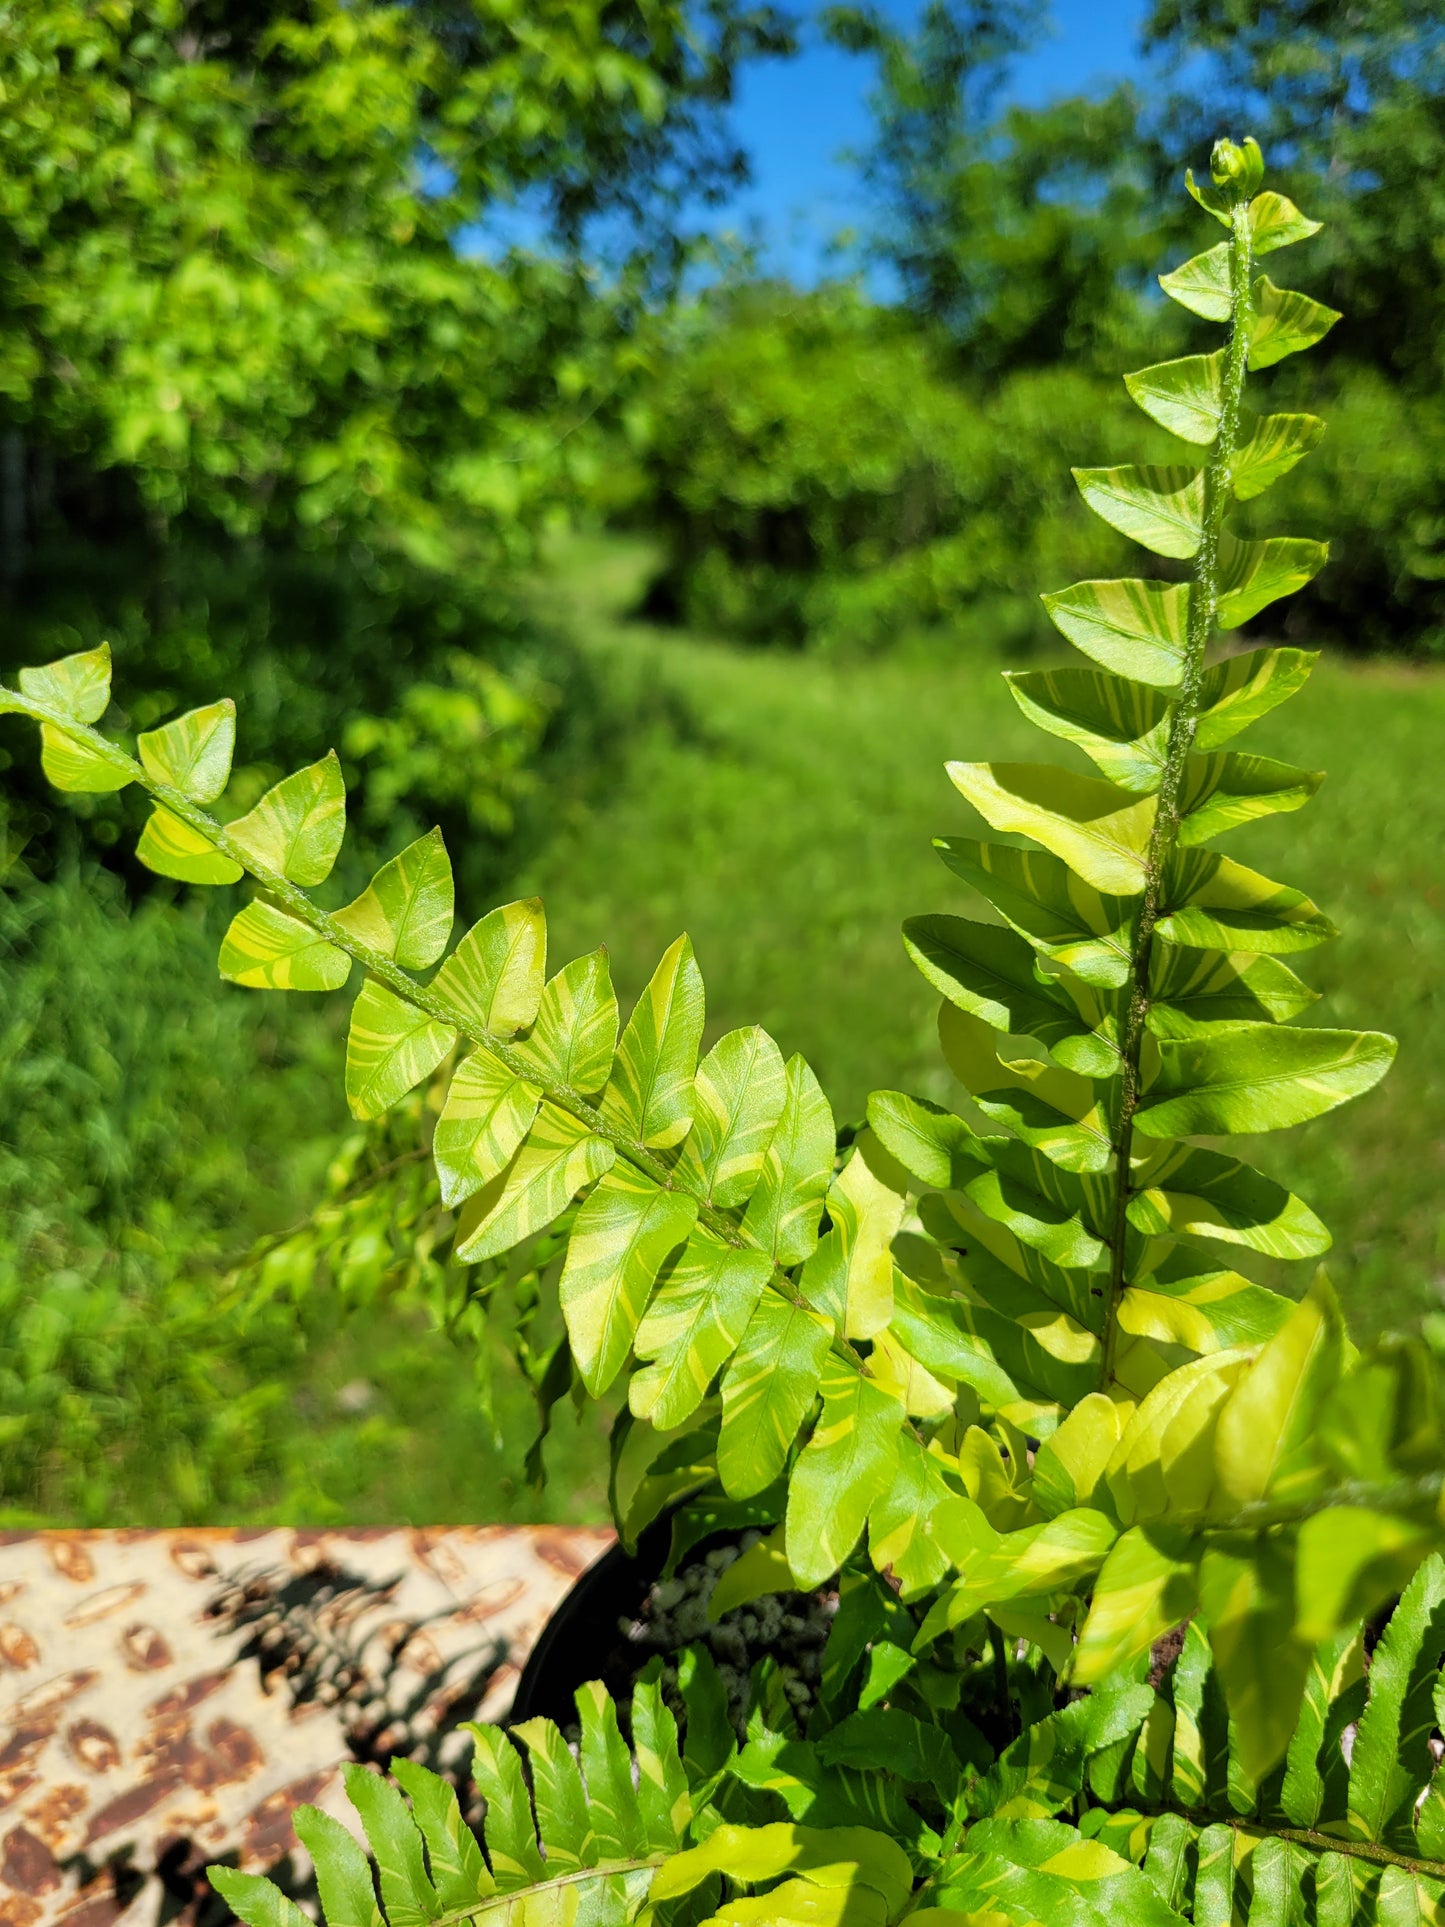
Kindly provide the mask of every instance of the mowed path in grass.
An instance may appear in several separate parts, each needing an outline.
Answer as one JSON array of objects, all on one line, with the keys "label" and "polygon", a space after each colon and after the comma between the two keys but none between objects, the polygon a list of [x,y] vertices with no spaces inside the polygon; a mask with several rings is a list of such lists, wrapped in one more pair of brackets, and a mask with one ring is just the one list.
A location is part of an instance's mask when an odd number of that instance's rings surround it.
[{"label": "mowed path in grass", "polygon": [[[690,932],[707,982],[710,1038],[740,1023],[762,1022],[786,1050],[806,1053],[842,1119],[859,1116],[871,1088],[896,1087],[944,1100],[956,1091],[935,1046],[935,1000],[904,955],[898,925],[922,910],[982,911],[931,852],[932,835],[980,827],[943,772],[946,760],[1071,758],[1074,752],[1024,723],[991,660],[938,653],[848,663],[729,647],[619,618],[640,563],[628,550],[590,546],[568,554],[547,596],[576,630],[631,722],[607,780],[562,820],[518,884],[547,898],[553,965],[605,941],[624,1010],[676,933]],[[1445,673],[1325,659],[1303,695],[1251,732],[1246,747],[1330,773],[1322,792],[1303,813],[1243,828],[1227,839],[1231,855],[1311,893],[1341,929],[1339,941],[1295,961],[1324,996],[1307,1021],[1392,1031],[1401,1041],[1400,1061],[1376,1093],[1302,1129],[1239,1142],[1244,1154],[1303,1193],[1330,1222],[1337,1244],[1327,1263],[1363,1332],[1439,1307],[1445,1272],[1445,792],[1438,771],[1445,738]],[[1299,1271],[1272,1281],[1299,1289]]]}]

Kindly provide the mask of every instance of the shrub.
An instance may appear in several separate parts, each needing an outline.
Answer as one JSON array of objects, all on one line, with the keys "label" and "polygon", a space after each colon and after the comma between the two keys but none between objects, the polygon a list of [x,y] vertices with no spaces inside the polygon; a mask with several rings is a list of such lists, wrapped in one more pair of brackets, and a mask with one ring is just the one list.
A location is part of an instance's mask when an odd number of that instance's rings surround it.
[{"label": "shrub", "polygon": [[[669,1920],[967,1924],[1051,1920],[1412,1920],[1445,1906],[1445,1834],[1431,1748],[1445,1632],[1441,1415],[1430,1356],[1405,1340],[1356,1351],[1323,1272],[1298,1304],[1251,1281],[1249,1253],[1313,1260],[1330,1242],[1312,1208],[1215,1141],[1303,1123],[1374,1087],[1395,1052],[1385,1035],[1293,1025],[1315,996],[1286,962],[1333,934],[1314,902],[1211,848],[1218,835],[1306,803],[1320,776],[1226,745],[1304,685],[1314,659],[1290,647],[1209,655],[1211,641],[1309,579],[1325,558],[1317,542],[1236,535],[1226,518],[1309,452],[1321,425],[1302,413],[1245,416],[1245,378],[1322,337],[1334,313],[1256,273],[1256,257],[1309,237],[1316,225],[1262,183],[1259,148],[1220,142],[1197,200],[1229,237],[1165,279],[1173,298],[1230,329],[1224,347],[1129,375],[1138,406],[1203,459],[1075,470],[1082,499],[1116,531],[1188,567],[1184,581],[1086,579],[1045,598],[1050,617],[1087,662],[1010,679],[1024,713],[1095,765],[952,763],[951,779],[991,828],[1035,846],[945,838],[941,854],[1000,920],[925,915],[904,930],[913,960],[941,993],[940,1044],[969,1101],[956,1110],[878,1091],[862,1128],[839,1131],[811,1069],[754,1027],[729,1033],[699,1062],[705,992],[686,936],[672,944],[622,1030],[603,950],[547,974],[541,904],[498,906],[451,947],[455,889],[442,838],[423,836],[334,912],[316,902],[344,836],[345,793],[333,758],[299,771],[225,827],[208,813],[231,768],[235,710],[221,701],[142,736],[138,761],[95,727],[110,697],[104,649],[27,671],[0,704],[41,724],[44,768],[61,789],[138,784],[154,804],[138,853],[162,873],[213,886],[250,874],[262,887],[222,941],[221,973],[243,985],[340,990],[360,963],[345,1082],[358,1117],[384,1115],[451,1058],[432,1151],[461,1262],[525,1258],[581,1193],[556,1285],[566,1329],[549,1395],[627,1393],[613,1432],[611,1499],[625,1541],[673,1506],[675,1547],[726,1524],[773,1528],[729,1572],[727,1601],[839,1583],[818,1714],[800,1731],[773,1671],[760,1669],[741,1747],[699,1654],[686,1667],[686,1762],[652,1682],[632,1702],[632,1759],[599,1689],[579,1693],[580,1763],[549,1721],[523,1722],[531,1801],[516,1747],[494,1728],[475,1728],[488,1863],[438,1782],[399,1764],[411,1802],[364,1773],[349,1778],[396,1922],[488,1914],[624,1922],[645,1906]],[[332,1923],[376,1915],[366,1858],[334,1822],[302,1816]],[[218,1885],[250,1920],[295,1922],[273,1888],[219,1869]],[[1399,1595],[1366,1678],[1364,1620]],[[722,1882],[769,1891],[720,1903]]]}]

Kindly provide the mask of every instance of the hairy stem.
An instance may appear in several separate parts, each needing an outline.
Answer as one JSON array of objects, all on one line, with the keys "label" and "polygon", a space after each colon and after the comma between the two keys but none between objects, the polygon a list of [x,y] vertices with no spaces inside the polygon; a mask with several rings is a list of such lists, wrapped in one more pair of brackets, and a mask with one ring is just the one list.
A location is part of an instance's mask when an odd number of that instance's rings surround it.
[{"label": "hairy stem", "polygon": [[1239,441],[1241,402],[1247,366],[1252,314],[1251,245],[1246,201],[1233,208],[1230,247],[1231,318],[1224,366],[1220,423],[1204,473],[1203,529],[1191,579],[1184,667],[1178,693],[1170,707],[1168,744],[1145,866],[1145,882],[1134,935],[1131,978],[1120,1043],[1121,1091],[1114,1140],[1114,1208],[1110,1236],[1111,1258],[1102,1340],[1101,1383],[1106,1389],[1113,1381],[1118,1344],[1118,1306],[1126,1285],[1127,1210],[1131,1194],[1134,1119],[1141,1095],[1141,1056],[1148,1016],[1155,927],[1159,921],[1164,886],[1178,841],[1181,801],[1201,707],[1207,645],[1214,631],[1219,591],[1219,551],[1224,519],[1231,497],[1232,467]]},{"label": "hairy stem", "polygon": [[[483,1029],[430,987],[421,985],[391,958],[360,942],[298,886],[245,853],[214,818],[182,792],[152,776],[145,766],[103,735],[39,701],[0,684],[0,713],[16,713],[55,727],[125,774],[170,812],[201,834],[218,852],[236,864],[285,909],[355,961],[398,996],[501,1061],[509,1071],[541,1091],[548,1101],[573,1116],[661,1189],[677,1190],[676,1175],[664,1162],[631,1139],[582,1094],[565,1085],[544,1083],[531,1060],[512,1043]],[[726,1244],[740,1248],[761,1248],[742,1226],[710,1203],[701,1202],[697,1221]],[[786,1271],[776,1263],[768,1285],[796,1307],[805,1304]],[[863,1363],[852,1344],[837,1334],[832,1348],[857,1368]]]}]

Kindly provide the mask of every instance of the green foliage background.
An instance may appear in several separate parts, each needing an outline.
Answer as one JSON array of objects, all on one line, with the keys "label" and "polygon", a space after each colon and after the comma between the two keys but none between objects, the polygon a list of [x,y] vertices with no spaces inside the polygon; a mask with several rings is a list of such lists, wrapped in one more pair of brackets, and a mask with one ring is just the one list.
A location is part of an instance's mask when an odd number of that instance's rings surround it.
[{"label": "green foliage background", "polygon": [[[1266,126],[1294,157],[1283,183],[1328,220],[1305,284],[1348,314],[1323,351],[1277,379],[1278,403],[1329,414],[1327,440],[1273,495],[1270,519],[1333,541],[1331,567],[1290,609],[1284,637],[1338,648],[1277,739],[1333,776],[1302,830],[1253,829],[1249,858],[1267,869],[1287,832],[1300,876],[1338,904],[1344,936],[1316,975],[1344,1024],[1389,1011],[1403,1062],[1367,1111],[1298,1133],[1279,1153],[1281,1175],[1329,1205],[1340,1285],[1365,1328],[1436,1315],[1444,1266],[1440,822],[1429,770],[1443,719],[1445,420],[1440,403],[1440,32],[1423,6],[1368,6],[1349,45],[1315,6],[1159,5],[1151,23],[1163,55],[1206,51],[1208,86],[997,115],[998,64],[1030,30],[1029,8],[930,8],[910,39],[860,11],[832,15],[834,36],[878,61],[871,249],[903,299],[879,303],[864,282],[805,292],[731,272],[702,298],[677,299],[686,193],[722,192],[738,166],[717,113],[738,61],[789,43],[772,15],[675,6],[532,9],[534,38],[518,40],[506,9],[397,9],[60,8],[20,3],[1,11],[0,561],[6,614],[0,671],[110,639],[132,729],[228,688],[243,704],[239,806],[333,739],[354,792],[355,873],[438,820],[469,864],[468,897],[545,888],[559,941],[578,951],[607,938],[625,997],[676,928],[691,930],[710,982],[713,1034],[747,1017],[808,1053],[846,1116],[877,1083],[937,1080],[927,1007],[894,935],[901,915],[939,897],[925,843],[945,824],[937,763],[1021,732],[993,673],[1038,644],[1037,584],[1121,568],[1126,547],[1086,518],[1060,459],[1151,458],[1115,369],[1192,346],[1189,318],[1160,310],[1147,276],[1186,250],[1168,183],[1229,102],[1262,87]],[[0,901],[0,1507],[21,1518],[532,1516],[543,1503],[521,1480],[532,1397],[456,1324],[415,1222],[350,1225],[344,1258],[261,1298],[229,1268],[396,1148],[343,1143],[327,1017],[213,994],[214,927],[119,855],[140,820],[125,801],[90,799],[63,819],[6,728],[0,742],[9,852]],[[451,236],[519,197],[541,197],[552,238],[540,250],[458,255]],[[601,1516],[598,1444],[561,1408],[552,1443],[572,1510]],[[606,517],[631,525],[627,539],[555,535]]]}]

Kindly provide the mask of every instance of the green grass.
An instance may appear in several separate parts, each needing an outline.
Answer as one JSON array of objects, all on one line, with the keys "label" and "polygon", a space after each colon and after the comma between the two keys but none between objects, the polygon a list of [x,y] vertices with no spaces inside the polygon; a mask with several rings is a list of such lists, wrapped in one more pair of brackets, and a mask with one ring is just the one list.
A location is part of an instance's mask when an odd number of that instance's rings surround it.
[{"label": "green grass", "polygon": [[[757,1021],[811,1060],[841,1119],[859,1116],[871,1088],[897,1086],[941,1099],[957,1093],[935,1047],[935,1000],[905,957],[897,930],[908,913],[971,907],[929,848],[932,835],[978,826],[942,771],[948,758],[1053,758],[1070,753],[1023,722],[998,674],[1001,663],[975,638],[948,655],[936,646],[855,663],[723,646],[621,619],[647,561],[643,550],[588,545],[563,553],[548,593],[576,622],[600,673],[636,705],[637,733],[609,788],[560,823],[546,852],[518,882],[546,896],[556,959],[607,942],[621,997],[636,995],[668,940],[688,929],[708,982],[710,1034]],[[1335,1230],[1330,1268],[1363,1331],[1408,1321],[1440,1303],[1445,1270],[1445,794],[1434,773],[1445,730],[1445,673],[1325,659],[1302,696],[1253,732],[1250,747],[1330,772],[1324,790],[1304,813],[1241,830],[1230,844],[1240,859],[1310,891],[1340,927],[1340,940],[1303,960],[1304,975],[1323,993],[1318,1022],[1391,1030],[1400,1038],[1400,1061],[1381,1090],[1308,1128],[1254,1141],[1247,1153],[1308,1196]]]},{"label": "green grass", "polygon": [[[603,1415],[560,1407],[544,1496],[520,1477],[535,1414],[517,1376],[497,1371],[494,1421],[481,1412],[470,1358],[403,1303],[343,1312],[331,1290],[308,1293],[300,1310],[222,1321],[213,1306],[215,1261],[305,1212],[343,1123],[341,1005],[243,995],[214,983],[217,903],[170,914],[159,901],[126,918],[94,880],[70,879],[33,929],[22,895],[0,932],[0,1445],[6,1446],[0,1516],[91,1525],[280,1520],[320,1524],[604,1517]],[[649,567],[641,544],[572,543],[538,593],[579,638],[604,701],[592,770],[553,786],[545,839],[504,892],[546,895],[554,963],[606,941],[625,1004],[678,930],[691,932],[708,982],[710,1034],[755,1021],[810,1058],[842,1119],[856,1118],[876,1086],[956,1096],[934,1042],[934,999],[905,957],[897,928],[910,912],[973,906],[930,851],[933,834],[969,828],[970,812],[942,773],[945,760],[1067,755],[1023,723],[997,673],[1001,661],[978,635],[854,663],[724,646],[624,619]],[[1303,696],[1259,728],[1254,747],[1331,773],[1310,809],[1236,834],[1239,857],[1310,891],[1341,927],[1340,941],[1304,959],[1304,972],[1325,994],[1318,1021],[1390,1029],[1401,1038],[1401,1059],[1381,1090],[1314,1125],[1246,1147],[1320,1209],[1337,1234],[1330,1267],[1362,1331],[1409,1322],[1441,1302],[1445,1257],[1445,797],[1434,770],[1445,727],[1445,673],[1324,661]]]}]

